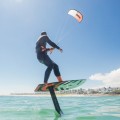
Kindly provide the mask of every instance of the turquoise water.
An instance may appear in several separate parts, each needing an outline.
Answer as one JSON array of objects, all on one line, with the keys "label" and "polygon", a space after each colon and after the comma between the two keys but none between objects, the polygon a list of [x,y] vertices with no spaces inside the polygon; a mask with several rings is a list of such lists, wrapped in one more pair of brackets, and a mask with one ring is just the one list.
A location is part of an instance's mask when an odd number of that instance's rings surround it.
[{"label": "turquoise water", "polygon": [[58,97],[59,102],[62,110],[63,110],[64,114],[60,117],[56,114],[52,101],[50,97],[46,97],[30,96],[1,96],[0,99],[0,120],[120,120],[120,96],[111,96],[91,97]]}]

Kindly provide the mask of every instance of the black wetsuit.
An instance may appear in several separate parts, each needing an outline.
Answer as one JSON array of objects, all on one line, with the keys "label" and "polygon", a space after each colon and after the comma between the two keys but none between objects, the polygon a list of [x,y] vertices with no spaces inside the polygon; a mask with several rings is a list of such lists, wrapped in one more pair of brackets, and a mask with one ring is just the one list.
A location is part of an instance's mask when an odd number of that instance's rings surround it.
[{"label": "black wetsuit", "polygon": [[44,64],[48,67],[47,68],[45,72],[44,79],[44,83],[47,83],[48,80],[51,72],[53,68],[54,72],[54,73],[56,77],[59,76],[60,76],[59,68],[57,64],[51,60],[47,54],[47,50],[50,50],[48,49],[44,50],[46,51],[42,51],[42,45],[45,49],[46,47],[47,42],[50,46],[51,45],[54,49],[55,48],[59,49],[59,47],[53,42],[49,39],[47,35],[42,35],[39,39],[36,44],[36,48],[37,58],[41,64],[42,62]]}]

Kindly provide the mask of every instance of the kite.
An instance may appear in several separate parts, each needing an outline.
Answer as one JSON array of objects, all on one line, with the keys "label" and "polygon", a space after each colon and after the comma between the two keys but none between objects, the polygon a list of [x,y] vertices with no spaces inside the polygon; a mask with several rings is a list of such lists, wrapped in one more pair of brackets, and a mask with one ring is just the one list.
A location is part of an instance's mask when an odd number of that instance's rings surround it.
[{"label": "kite", "polygon": [[79,11],[72,9],[70,10],[69,10],[68,14],[72,16],[79,22],[81,22],[83,18],[83,16]]}]

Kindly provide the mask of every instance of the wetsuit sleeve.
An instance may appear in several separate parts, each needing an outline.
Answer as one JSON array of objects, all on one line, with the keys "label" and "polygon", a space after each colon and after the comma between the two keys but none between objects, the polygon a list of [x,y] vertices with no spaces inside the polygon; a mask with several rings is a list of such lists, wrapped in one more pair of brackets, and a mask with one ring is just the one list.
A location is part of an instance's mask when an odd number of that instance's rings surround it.
[{"label": "wetsuit sleeve", "polygon": [[46,51],[50,51],[50,48],[47,48]]},{"label": "wetsuit sleeve", "polygon": [[60,49],[60,47],[58,46],[53,42],[46,36],[46,42],[54,48]]}]

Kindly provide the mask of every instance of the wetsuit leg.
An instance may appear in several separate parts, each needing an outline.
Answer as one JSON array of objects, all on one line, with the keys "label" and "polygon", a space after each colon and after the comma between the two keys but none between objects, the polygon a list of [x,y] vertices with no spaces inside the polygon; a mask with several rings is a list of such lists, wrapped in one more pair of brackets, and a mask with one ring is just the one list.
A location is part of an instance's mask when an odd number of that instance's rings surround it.
[{"label": "wetsuit leg", "polygon": [[45,55],[44,57],[44,61],[43,62],[47,67],[46,71],[45,72],[44,79],[44,83],[47,83],[48,80],[51,72],[53,68],[54,64],[52,60],[50,59],[48,55]]},{"label": "wetsuit leg", "polygon": [[44,83],[47,83],[48,80],[51,72],[53,68],[54,72],[54,73],[56,77],[59,76],[60,76],[59,68],[57,64],[51,60],[47,54],[43,54],[45,55],[39,55],[43,57],[40,58],[38,57],[39,62],[47,66],[47,68],[45,72],[44,79]]},{"label": "wetsuit leg", "polygon": [[44,83],[47,83],[48,80],[53,67],[52,65],[49,65],[46,70],[45,72],[44,79]]},{"label": "wetsuit leg", "polygon": [[47,67],[46,71],[45,72],[44,79],[44,83],[47,83],[48,80],[51,72],[53,68],[54,72],[54,73],[56,77],[59,76],[60,76],[59,68],[58,65],[51,60],[48,55],[45,55],[44,58],[44,63]]},{"label": "wetsuit leg", "polygon": [[54,64],[53,68],[55,76],[58,77],[56,76],[61,76],[60,73],[58,65],[55,63]]}]

